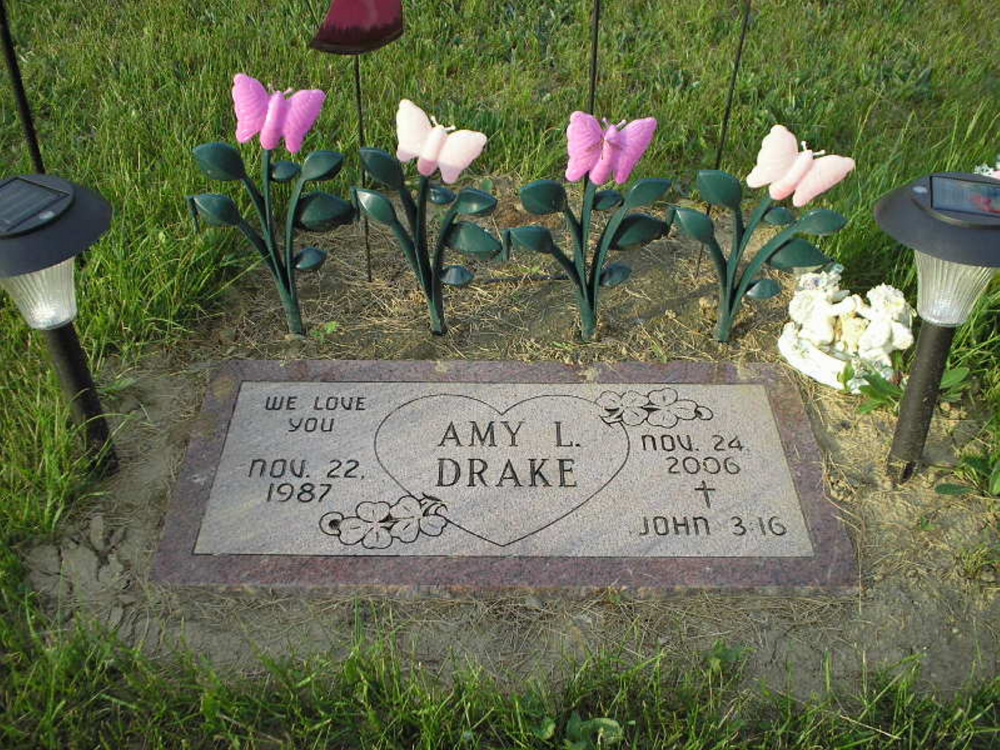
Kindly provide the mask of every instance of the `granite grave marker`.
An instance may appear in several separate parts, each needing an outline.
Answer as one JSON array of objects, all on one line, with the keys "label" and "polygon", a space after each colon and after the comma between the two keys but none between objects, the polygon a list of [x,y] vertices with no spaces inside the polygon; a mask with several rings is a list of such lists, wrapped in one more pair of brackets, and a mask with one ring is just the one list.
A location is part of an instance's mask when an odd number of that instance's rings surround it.
[{"label": "granite grave marker", "polygon": [[772,367],[680,363],[657,365],[630,363],[577,368],[554,364],[471,362],[240,362],[224,364],[211,381],[168,512],[153,577],[166,582],[231,586],[373,586],[405,589],[483,587],[596,588],[609,586],[656,590],[686,588],[850,587],[854,581],[852,549],[825,494],[819,453],[794,385]]}]

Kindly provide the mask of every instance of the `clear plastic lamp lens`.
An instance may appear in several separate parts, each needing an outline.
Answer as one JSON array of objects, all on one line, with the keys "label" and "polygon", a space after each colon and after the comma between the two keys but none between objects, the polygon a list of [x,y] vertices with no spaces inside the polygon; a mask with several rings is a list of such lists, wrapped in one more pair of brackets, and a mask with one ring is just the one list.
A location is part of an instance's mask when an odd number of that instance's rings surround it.
[{"label": "clear plastic lamp lens", "polygon": [[957,327],[967,320],[979,298],[985,290],[997,269],[993,267],[975,266],[951,262],[917,251],[915,255],[918,274],[918,313],[924,320],[942,327]]},{"label": "clear plastic lamp lens", "polygon": [[0,285],[10,294],[29,326],[35,329],[54,329],[71,321],[76,317],[77,311],[74,283],[74,272],[75,258],[71,258],[39,271],[0,279]]}]

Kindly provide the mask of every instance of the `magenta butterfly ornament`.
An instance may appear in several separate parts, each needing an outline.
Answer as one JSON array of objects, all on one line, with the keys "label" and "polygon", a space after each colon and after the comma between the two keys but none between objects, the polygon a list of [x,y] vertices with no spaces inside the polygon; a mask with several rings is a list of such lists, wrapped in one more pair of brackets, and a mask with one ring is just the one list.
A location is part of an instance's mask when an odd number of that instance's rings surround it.
[{"label": "magenta butterfly ornament", "polygon": [[401,0],[332,0],[323,23],[310,44],[312,48],[331,53],[353,55],[369,52],[387,44],[400,37],[403,32],[403,20]]},{"label": "magenta butterfly ornament", "polygon": [[293,90],[267,92],[265,88],[258,80],[241,73],[234,77],[232,93],[237,120],[236,139],[243,144],[259,133],[262,148],[270,150],[276,148],[284,137],[286,149],[291,153],[297,153],[301,148],[305,135],[313,126],[322,108],[326,95],[323,91],[315,89],[299,91],[287,96]]},{"label": "magenta butterfly ornament", "polygon": [[[745,298],[763,300],[779,294],[782,286],[762,273],[765,264],[779,271],[830,264],[833,260],[801,235],[826,236],[838,231],[848,222],[844,216],[827,209],[815,209],[798,216],[785,207],[774,205],[774,201],[792,196],[793,206],[801,207],[846,178],[856,165],[851,158],[813,152],[805,147],[800,151],[794,135],[781,125],[775,125],[762,142],[756,165],[745,180],[749,187],[769,186],[769,191],[745,223],[742,211],[742,187],[737,178],[721,170],[702,170],[697,175],[696,184],[701,199],[709,204],[728,208],[733,214],[731,249],[727,257],[716,237],[714,224],[708,214],[689,207],[673,206],[675,221],[683,233],[706,246],[718,275],[719,311],[714,338],[724,342],[730,339],[735,318]],[[755,253],[751,260],[741,269],[741,260],[761,222],[782,228]]]},{"label": "magenta butterfly ornament", "polygon": [[620,185],[626,183],[632,171],[651,143],[657,124],[655,118],[649,117],[629,122],[623,120],[616,125],[603,120],[603,127],[593,115],[576,110],[571,115],[567,133],[567,147],[569,158],[566,174],[567,181],[575,182],[586,176],[595,184],[602,185],[608,181],[613,173],[615,182]]},{"label": "magenta butterfly ornament", "polygon": [[[668,233],[671,219],[665,221],[633,209],[657,203],[669,188],[672,181],[662,178],[639,179],[625,195],[614,189],[597,190],[612,177],[620,185],[624,184],[651,143],[656,127],[656,120],[651,117],[610,125],[606,120],[603,126],[592,115],[577,111],[572,113],[566,132],[569,160],[565,176],[570,183],[587,177],[579,217],[570,209],[564,184],[553,180],[539,180],[524,186],[520,192],[521,202],[529,213],[540,215],[562,213],[574,248],[571,257],[558,246],[550,230],[543,226],[527,226],[508,229],[504,234],[504,256],[509,258],[512,248],[518,247],[551,256],[562,268],[576,289],[581,337],[586,342],[596,336],[599,304],[603,290],[623,283],[631,275],[631,267],[621,262],[607,263],[610,251],[636,249]],[[593,214],[594,210],[611,213],[599,234],[594,229]]]},{"label": "magenta butterfly ornament", "polygon": [[[459,216],[486,216],[496,208],[497,200],[487,192],[469,186],[456,193],[444,185],[432,182],[431,178],[438,170],[444,183],[453,184],[480,154],[488,139],[482,132],[443,127],[410,100],[404,98],[399,105],[396,118],[398,143],[395,157],[382,149],[361,148],[362,162],[367,173],[378,182],[398,195],[403,211],[403,221],[399,220],[392,202],[383,193],[358,187],[354,189],[357,205],[366,215],[390,228],[419,284],[427,303],[432,332],[440,336],[447,331],[443,290],[445,286],[463,287],[474,279],[474,272],[464,265],[445,265],[445,255],[448,248],[484,262],[500,253],[501,244],[495,236],[478,225]],[[416,159],[419,177],[416,198],[406,184],[403,165]],[[429,238],[428,204],[447,207],[439,221],[433,240]]]},{"label": "magenta butterfly ornament", "polygon": [[[301,336],[305,331],[301,314],[296,281],[297,271],[317,271],[326,260],[327,252],[312,245],[295,250],[294,229],[322,232],[352,221],[356,211],[351,203],[324,191],[302,192],[308,183],[334,179],[343,165],[343,154],[321,149],[310,153],[301,165],[287,160],[272,161],[272,153],[283,138],[288,152],[297,153],[317,118],[325,100],[325,93],[316,89],[300,91],[288,96],[291,91],[268,93],[259,81],[241,73],[234,77],[232,96],[237,119],[236,138],[243,144],[259,133],[263,152],[261,189],[248,175],[240,151],[229,144],[218,142],[202,144],[194,149],[195,162],[209,178],[224,181],[241,181],[260,222],[256,229],[245,220],[235,202],[228,195],[212,193],[188,196],[188,205],[197,231],[200,219],[210,226],[232,226],[240,230],[260,256],[274,278],[290,332]],[[280,228],[274,217],[272,184],[293,182],[285,215],[283,244],[278,243]]]}]

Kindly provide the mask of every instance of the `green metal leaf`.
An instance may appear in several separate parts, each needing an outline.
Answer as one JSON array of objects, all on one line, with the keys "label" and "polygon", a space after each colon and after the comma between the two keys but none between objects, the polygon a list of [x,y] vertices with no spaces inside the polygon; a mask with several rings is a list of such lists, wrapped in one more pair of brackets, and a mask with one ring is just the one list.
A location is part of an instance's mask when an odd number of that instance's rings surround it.
[{"label": "green metal leaf", "polygon": [[304,248],[294,256],[294,267],[300,271],[309,271],[318,270],[323,264],[327,257],[326,251],[320,249],[312,246]]},{"label": "green metal leaf", "polygon": [[624,198],[620,192],[616,190],[611,189],[599,191],[595,194],[594,209],[601,211],[607,211],[618,207],[624,202]]},{"label": "green metal leaf", "polygon": [[360,208],[369,216],[379,222],[392,226],[398,224],[398,220],[391,202],[384,196],[377,192],[360,188],[354,188],[354,193]]},{"label": "green metal leaf", "polygon": [[628,265],[621,263],[612,263],[605,267],[600,274],[600,285],[604,287],[614,287],[624,282],[630,277],[632,270]]},{"label": "green metal leaf", "polygon": [[710,218],[704,213],[688,208],[674,207],[675,215],[675,222],[680,228],[683,233],[703,243],[711,242],[714,237],[714,226]]},{"label": "green metal leaf", "polygon": [[650,215],[641,213],[636,213],[625,216],[613,237],[610,246],[615,249],[624,250],[632,249],[643,245],[662,236],[667,231],[667,225],[662,221]]},{"label": "green metal leaf", "polygon": [[459,221],[454,223],[448,233],[446,240],[447,246],[461,252],[473,255],[482,258],[493,258],[501,249],[501,243],[492,235],[479,226],[468,221]]},{"label": "green metal leaf", "polygon": [[228,196],[220,194],[198,194],[191,199],[199,214],[207,224],[214,226],[235,226],[241,222],[241,216],[237,207],[233,200]]},{"label": "green metal leaf", "polygon": [[467,187],[460,191],[455,208],[458,213],[466,215],[477,215],[484,216],[493,212],[497,206],[497,199],[489,193],[472,187]]},{"label": "green metal leaf", "polygon": [[367,172],[377,181],[393,189],[402,187],[404,183],[404,176],[401,164],[394,156],[380,149],[363,147],[360,152],[362,162]]},{"label": "green metal leaf", "polygon": [[782,206],[775,206],[768,210],[763,217],[764,222],[773,225],[781,226],[789,224],[793,222],[795,218],[795,214],[790,210]]},{"label": "green metal leaf", "polygon": [[318,150],[309,154],[302,165],[302,175],[305,180],[312,181],[324,181],[334,178],[340,171],[344,162],[344,157],[341,153],[328,150]]},{"label": "green metal leaf", "polygon": [[354,217],[354,208],[351,203],[331,194],[321,191],[315,191],[302,196],[297,212],[295,223],[297,227],[313,231],[322,231],[351,222]]},{"label": "green metal leaf", "polygon": [[282,160],[272,163],[270,176],[272,180],[281,183],[288,182],[298,176],[301,171],[299,165],[293,162],[285,160]]},{"label": "green metal leaf", "polygon": [[540,226],[526,226],[509,229],[505,233],[505,238],[520,246],[541,254],[552,254],[556,252],[557,247],[548,228]]},{"label": "green metal leaf", "polygon": [[964,495],[972,492],[973,488],[963,485],[947,483],[936,485],[935,490],[936,493],[944,495]]},{"label": "green metal leaf", "polygon": [[445,186],[437,184],[431,184],[429,192],[429,198],[431,202],[436,205],[447,205],[451,203],[455,200],[456,196],[455,192]]},{"label": "green metal leaf", "polygon": [[520,191],[521,202],[527,212],[537,215],[544,215],[562,211],[566,204],[567,197],[565,189],[561,183],[551,180],[538,180],[525,185]]},{"label": "green metal leaf", "polygon": [[465,286],[473,280],[474,274],[468,269],[460,265],[449,265],[444,267],[441,277],[441,282],[446,285],[460,287]]},{"label": "green metal leaf", "polygon": [[815,209],[800,217],[796,226],[798,230],[806,234],[823,235],[829,235],[838,231],[846,225],[847,219],[837,212],[827,209]]},{"label": "green metal leaf", "polygon": [[626,207],[630,209],[651,204],[660,199],[669,189],[671,185],[671,180],[663,178],[647,178],[639,181],[632,187],[627,196],[625,203]]},{"label": "green metal leaf", "polygon": [[740,210],[742,197],[740,181],[735,177],[726,172],[719,170],[702,170],[697,173],[696,184],[702,199],[710,204],[725,206],[736,211]]},{"label": "green metal leaf", "polygon": [[796,237],[782,245],[767,261],[772,267],[782,270],[787,270],[798,267],[809,267],[822,265],[831,262],[830,258],[805,239]]},{"label": "green metal leaf", "polygon": [[246,177],[245,167],[241,156],[238,150],[229,144],[218,142],[213,142],[200,145],[192,150],[198,167],[210,178],[225,181],[237,180]]},{"label": "green metal leaf", "polygon": [[781,286],[773,280],[768,278],[762,278],[751,284],[747,290],[746,296],[758,300],[768,299],[775,296],[781,292]]}]

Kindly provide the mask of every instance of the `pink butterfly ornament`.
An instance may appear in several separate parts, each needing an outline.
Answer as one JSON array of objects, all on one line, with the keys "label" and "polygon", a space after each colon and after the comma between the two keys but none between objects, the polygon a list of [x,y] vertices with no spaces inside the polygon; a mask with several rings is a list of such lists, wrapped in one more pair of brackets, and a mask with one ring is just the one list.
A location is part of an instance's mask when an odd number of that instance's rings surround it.
[{"label": "pink butterfly ornament", "polygon": [[649,117],[629,122],[625,120],[611,125],[605,118],[603,127],[593,115],[578,110],[571,114],[566,134],[569,159],[566,171],[566,180],[575,182],[589,175],[590,180],[598,185],[604,184],[614,173],[614,181],[619,184],[625,183],[650,144],[657,125],[656,118]]},{"label": "pink butterfly ornament", "polygon": [[259,81],[247,75],[241,73],[234,76],[232,94],[237,121],[236,136],[238,142],[243,143],[259,133],[262,149],[273,150],[284,139],[286,149],[291,153],[297,153],[301,148],[304,138],[315,122],[327,96],[322,90],[314,89],[297,91],[286,98],[292,90],[268,92]]},{"label": "pink butterfly ornament", "polygon": [[852,158],[836,155],[827,155],[807,149],[803,141],[803,150],[799,151],[795,135],[782,125],[775,125],[764,139],[757,157],[757,163],[745,181],[751,189],[769,185],[769,193],[772,199],[781,200],[794,193],[792,202],[795,207],[805,206],[816,197],[842,181],[856,167]]},{"label": "pink butterfly ornament", "polygon": [[454,126],[447,128],[439,124],[410,100],[402,99],[399,105],[396,117],[398,142],[397,159],[404,164],[416,158],[418,171],[423,177],[429,177],[439,168],[443,182],[449,184],[454,183],[465,169],[480,155],[487,141],[486,135],[480,132],[468,130],[456,130]]}]

